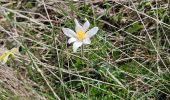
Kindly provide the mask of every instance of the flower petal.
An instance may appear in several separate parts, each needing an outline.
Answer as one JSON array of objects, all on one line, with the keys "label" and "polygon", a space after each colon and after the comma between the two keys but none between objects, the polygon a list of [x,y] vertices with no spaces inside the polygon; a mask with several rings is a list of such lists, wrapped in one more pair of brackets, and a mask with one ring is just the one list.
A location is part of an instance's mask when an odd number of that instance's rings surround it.
[{"label": "flower petal", "polygon": [[77,19],[74,19],[75,25],[76,23],[75,30],[77,32],[81,30],[83,31],[83,28],[80,24]]},{"label": "flower petal", "polygon": [[83,44],[90,44],[91,42],[90,38],[87,38],[83,40]]},{"label": "flower petal", "polygon": [[86,21],[83,26],[83,29],[85,33],[88,29],[89,29],[90,25],[89,21],[86,19],[85,18]]},{"label": "flower petal", "polygon": [[72,37],[72,38],[69,39],[68,42],[70,44],[76,41],[77,41],[77,39]]},{"label": "flower petal", "polygon": [[76,37],[76,33],[72,30],[68,28],[62,28],[63,33],[67,36],[70,37]]},{"label": "flower petal", "polygon": [[12,48],[10,51],[13,57],[13,55],[19,53],[19,48]]},{"label": "flower petal", "polygon": [[4,53],[4,54],[0,56],[0,60],[2,64],[5,64],[8,60],[8,59],[11,54],[11,52],[8,52]]},{"label": "flower petal", "polygon": [[77,42],[79,41],[73,43],[73,52],[76,52],[79,47],[82,46],[82,42]]},{"label": "flower petal", "polygon": [[86,37],[90,38],[90,37],[94,36],[97,32],[98,31],[98,27],[95,27],[86,32]]}]

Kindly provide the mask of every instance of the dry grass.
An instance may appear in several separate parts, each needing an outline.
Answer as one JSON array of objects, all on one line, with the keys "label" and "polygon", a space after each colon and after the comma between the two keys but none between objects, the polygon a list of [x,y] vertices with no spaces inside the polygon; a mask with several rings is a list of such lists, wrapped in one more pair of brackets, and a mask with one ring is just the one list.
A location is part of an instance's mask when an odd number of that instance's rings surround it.
[{"label": "dry grass", "polygon": [[[31,87],[35,86],[31,80],[27,78],[28,79],[23,78],[22,76],[18,75],[16,71],[11,68],[7,66],[1,65],[0,70],[0,89],[1,99],[12,99],[16,98],[24,100],[30,100],[34,99],[39,100],[46,100],[45,98],[41,96],[36,93],[35,92]],[[10,93],[10,95],[5,95],[5,93]]]},{"label": "dry grass", "polygon": [[[92,1],[90,0],[75,2],[68,0],[21,0],[17,1],[13,0],[9,1],[1,1],[0,12],[0,38],[1,48],[5,48],[10,49],[14,47],[20,47],[20,53],[15,59],[10,59],[5,66],[0,68],[0,80],[2,80],[0,87],[3,91],[5,90],[6,97],[12,97],[9,95],[16,95],[16,97],[27,99],[46,99],[50,100],[61,99],[95,99],[110,100],[127,99],[134,100],[138,99],[145,100],[150,99],[165,100],[170,98],[170,78],[170,55],[169,51],[170,45],[169,36],[170,28],[170,10],[169,1],[165,0],[125,0],[107,0],[109,1],[96,0]],[[92,38],[92,44],[84,47],[84,55],[81,55],[81,50],[79,49],[77,53],[72,53],[72,45],[67,44],[67,37],[62,33],[61,28],[66,27],[74,29],[74,18],[79,19],[82,23],[86,17],[91,23],[91,27],[96,26],[100,29],[95,38]]]}]

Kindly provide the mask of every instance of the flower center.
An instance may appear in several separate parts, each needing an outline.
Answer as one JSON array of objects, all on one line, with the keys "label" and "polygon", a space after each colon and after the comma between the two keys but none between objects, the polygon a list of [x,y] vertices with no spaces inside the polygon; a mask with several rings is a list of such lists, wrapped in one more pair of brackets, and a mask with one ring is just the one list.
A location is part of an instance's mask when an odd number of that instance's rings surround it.
[{"label": "flower center", "polygon": [[78,39],[81,41],[85,38],[85,33],[82,31],[78,31],[76,34]]}]

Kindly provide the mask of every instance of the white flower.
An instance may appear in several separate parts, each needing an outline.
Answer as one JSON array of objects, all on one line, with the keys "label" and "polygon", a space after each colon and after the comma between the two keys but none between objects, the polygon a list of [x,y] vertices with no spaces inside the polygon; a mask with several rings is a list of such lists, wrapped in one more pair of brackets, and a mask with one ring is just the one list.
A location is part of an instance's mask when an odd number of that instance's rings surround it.
[{"label": "white flower", "polygon": [[76,25],[75,28],[75,32],[72,30],[68,28],[62,28],[63,32],[66,36],[70,37],[70,39],[68,41],[69,45],[71,43],[73,43],[73,52],[76,52],[78,48],[84,44],[90,44],[91,42],[90,38],[96,34],[98,30],[98,27],[93,27],[92,29],[88,30],[90,26],[90,24],[88,20],[86,19],[85,19],[86,21],[83,26],[81,25],[80,24],[77,20],[78,19],[74,19],[75,25]]}]

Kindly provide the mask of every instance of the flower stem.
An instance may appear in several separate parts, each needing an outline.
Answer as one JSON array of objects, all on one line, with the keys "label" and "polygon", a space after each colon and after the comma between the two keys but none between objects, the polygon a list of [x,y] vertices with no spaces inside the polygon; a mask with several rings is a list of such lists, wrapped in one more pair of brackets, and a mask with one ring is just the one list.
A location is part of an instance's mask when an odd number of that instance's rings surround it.
[{"label": "flower stem", "polygon": [[83,59],[84,55],[84,46],[82,44],[81,49],[81,56]]}]

